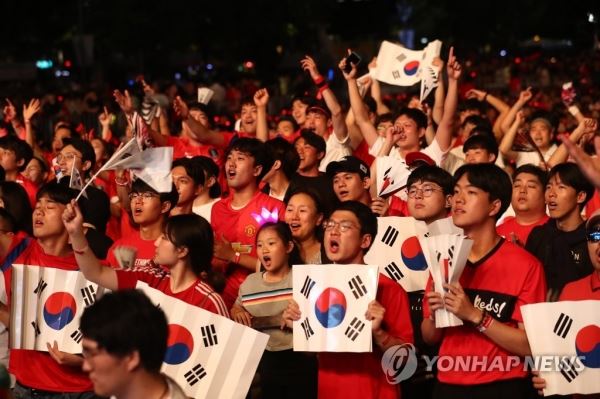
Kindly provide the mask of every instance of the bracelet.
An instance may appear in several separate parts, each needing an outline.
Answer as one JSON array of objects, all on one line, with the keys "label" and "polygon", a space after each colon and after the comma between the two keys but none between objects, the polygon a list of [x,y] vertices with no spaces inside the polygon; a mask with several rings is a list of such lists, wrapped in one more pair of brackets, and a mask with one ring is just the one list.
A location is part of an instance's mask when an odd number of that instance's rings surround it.
[{"label": "bracelet", "polygon": [[474,327],[481,333],[485,332],[493,322],[493,318],[484,310],[482,314],[482,318],[480,322]]},{"label": "bracelet", "polygon": [[320,86],[327,83],[325,79],[321,74],[319,77],[313,80],[314,84],[318,87],[322,87]]},{"label": "bracelet", "polygon": [[89,246],[87,244],[85,247],[80,250],[78,250],[73,247],[72,248],[74,253],[78,255],[83,255],[89,248]]},{"label": "bracelet", "polygon": [[321,96],[322,96],[322,94],[325,90],[329,89],[329,87],[328,83],[326,83],[318,87],[318,95]]},{"label": "bracelet", "polygon": [[119,186],[128,186],[129,182],[129,180],[127,179],[119,180],[121,179],[115,178],[115,183]]}]

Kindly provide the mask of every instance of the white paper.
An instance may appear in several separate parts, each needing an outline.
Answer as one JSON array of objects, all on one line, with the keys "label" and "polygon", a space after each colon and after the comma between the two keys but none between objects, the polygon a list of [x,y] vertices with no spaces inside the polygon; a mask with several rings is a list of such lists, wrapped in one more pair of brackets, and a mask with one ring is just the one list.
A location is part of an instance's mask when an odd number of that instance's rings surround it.
[{"label": "white paper", "polygon": [[404,189],[406,188],[407,180],[411,172],[411,170],[405,162],[397,158],[389,156],[376,157],[377,177],[377,191],[379,197],[385,197],[400,191],[399,195],[403,200],[407,200],[407,195]]}]

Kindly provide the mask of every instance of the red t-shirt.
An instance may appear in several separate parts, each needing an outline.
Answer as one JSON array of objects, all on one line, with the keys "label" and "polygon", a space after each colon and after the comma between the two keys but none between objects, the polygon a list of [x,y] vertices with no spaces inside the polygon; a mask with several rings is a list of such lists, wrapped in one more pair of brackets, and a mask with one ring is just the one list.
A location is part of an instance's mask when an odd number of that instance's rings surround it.
[{"label": "red t-shirt", "polygon": [[[211,222],[216,238],[224,237],[232,246],[238,252],[256,257],[256,250],[255,246],[256,234],[263,222],[260,222],[261,214],[263,210],[275,215],[276,220],[282,216],[285,208],[282,202],[257,190],[255,194],[246,206],[235,211],[231,206],[232,195],[213,204],[211,215]],[[251,271],[241,266],[231,263],[226,270],[226,285],[222,295],[229,310],[239,294],[239,287]]]},{"label": "red t-shirt", "polygon": [[390,196],[390,203],[388,211],[386,216],[399,216],[403,217],[405,216],[409,216],[407,202],[403,200],[395,195]]},{"label": "red t-shirt", "polygon": [[[12,349],[10,355],[9,370],[21,384],[36,389],[57,392],[83,392],[92,390],[92,383],[82,369],[59,365],[48,353],[30,350],[16,350]],[[79,270],[73,253],[65,257],[59,257],[46,254],[36,240],[32,240],[29,246],[17,259],[14,263],[69,270]],[[8,298],[10,303],[10,280],[12,273],[12,267],[8,269],[7,289]]]},{"label": "red t-shirt", "polygon": [[[546,285],[542,265],[535,257],[518,246],[503,239],[484,257],[475,263],[467,262],[459,281],[475,306],[486,311],[498,322],[514,327],[523,320],[520,309],[522,305],[545,301]],[[527,376],[522,363],[515,364],[509,360],[507,356],[515,356],[496,344],[484,334],[479,332],[468,322],[461,326],[445,328],[439,352],[440,358],[446,356],[455,359],[460,358],[464,362],[476,355],[478,367],[476,371],[465,371],[445,368],[437,370],[439,382],[461,385],[474,385],[515,378],[522,378]],[[430,315],[428,303],[423,301],[423,317],[427,319]],[[500,359],[503,370],[499,372],[497,364]],[[425,291],[431,291],[430,283]]]},{"label": "red t-shirt", "polygon": [[[387,382],[381,363],[383,353],[377,345],[373,343],[373,352],[367,353],[319,353],[318,398],[361,399],[393,399],[398,398],[398,387]],[[413,343],[413,330],[410,317],[408,296],[402,287],[386,276],[380,274],[376,299],[385,309],[383,324],[385,330],[391,335],[399,338],[408,343]]]},{"label": "red t-shirt", "polygon": [[598,190],[595,190],[593,195],[591,199],[587,202],[585,209],[585,213],[588,218],[597,210],[600,209],[600,195]]},{"label": "red t-shirt", "polygon": [[219,165],[221,165],[222,156],[222,152],[215,147],[208,145],[193,143],[187,136],[179,137],[169,136],[167,139],[167,145],[173,147],[173,159],[176,159],[186,157],[190,158],[196,156],[205,156],[210,158]]},{"label": "red t-shirt", "polygon": [[224,142],[222,146],[222,148],[227,148],[230,144],[233,139],[237,137],[242,138],[256,138],[256,136],[254,133],[240,132],[236,132],[238,131],[230,132],[224,131],[220,133],[222,134],[224,138]]},{"label": "red t-shirt", "polygon": [[145,282],[151,287],[161,291],[165,294],[183,301],[189,304],[229,318],[229,314],[224,302],[220,295],[213,290],[208,284],[199,279],[195,283],[185,290],[177,293],[172,292],[170,282],[171,278],[170,273],[160,267],[150,266],[143,266],[128,270],[116,270],[119,289],[134,289],[138,281]]},{"label": "red t-shirt", "polygon": [[497,233],[509,241],[513,240],[512,234],[514,234],[518,240],[520,246],[525,246],[528,237],[533,228],[545,224],[549,219],[548,215],[544,215],[544,217],[532,224],[528,225],[522,225],[518,223],[515,217],[506,217],[504,221],[501,225],[497,226]]},{"label": "red t-shirt", "polygon": [[370,153],[369,155],[369,148],[367,142],[363,139],[356,149],[353,151],[353,155],[361,160],[366,163],[370,167],[372,163],[375,159]]},{"label": "red t-shirt", "polygon": [[35,208],[37,191],[38,191],[38,187],[31,181],[21,174],[19,173],[15,181],[23,187],[27,193],[32,208]]},{"label": "red t-shirt", "polygon": [[584,300],[600,300],[600,274],[598,271],[594,271],[593,273],[579,280],[577,280],[567,284],[563,289],[560,296],[559,301]]},{"label": "red t-shirt", "polygon": [[135,267],[148,265],[147,264],[154,259],[155,251],[155,246],[154,244],[155,240],[143,240],[138,233],[127,235],[113,243],[108,252],[106,263],[113,267],[118,268],[120,267],[118,262],[114,254],[115,249],[122,246],[133,247],[137,249],[135,264]]}]

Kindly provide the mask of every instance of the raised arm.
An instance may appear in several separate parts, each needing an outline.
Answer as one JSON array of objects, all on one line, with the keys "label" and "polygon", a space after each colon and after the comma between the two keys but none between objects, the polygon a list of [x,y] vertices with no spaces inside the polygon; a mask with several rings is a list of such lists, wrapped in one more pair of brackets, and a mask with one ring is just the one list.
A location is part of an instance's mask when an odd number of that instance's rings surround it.
[{"label": "raised arm", "polygon": [[[376,107],[377,107],[376,111],[377,115],[380,115],[391,112],[388,106],[383,102],[381,92],[381,87],[379,81],[373,78],[371,78],[372,81],[370,90],[371,92],[371,96],[376,103]],[[377,66],[377,58],[373,57],[372,61],[368,65],[369,70],[375,69]]]},{"label": "raised arm", "polygon": [[217,146],[222,146],[225,142],[223,135],[218,132],[208,128],[190,116],[189,110],[187,106],[180,96],[175,97],[174,104],[173,104],[175,112],[180,116],[189,129],[194,138],[195,139],[202,143]]},{"label": "raised arm", "polygon": [[[580,147],[563,136],[562,140],[569,154],[579,167],[582,172],[591,183],[598,189],[600,189],[600,158],[594,158],[589,155]],[[593,140],[596,154],[600,154],[600,136],[595,136]]]},{"label": "raised arm", "polygon": [[513,123],[515,118],[517,114],[525,105],[532,97],[532,88],[528,87],[527,89],[520,92],[518,100],[513,105],[508,112],[504,118],[501,124],[501,128],[502,132],[507,132],[510,128]]},{"label": "raised arm", "polygon": [[263,88],[256,91],[254,95],[254,102],[257,107],[257,121],[256,138],[265,143],[269,138],[267,115],[267,107],[269,99],[269,94],[266,88]]},{"label": "raised arm", "polygon": [[[348,134],[342,109],[333,91],[330,89],[328,84],[317,83],[321,85],[319,90],[327,106],[330,111],[333,125],[333,130],[338,140],[342,141],[345,140]],[[324,77],[319,72],[314,59],[307,55],[301,62],[302,69],[308,72],[315,83],[324,81]]]},{"label": "raised arm", "polygon": [[[566,162],[569,155],[566,145],[564,141],[568,141],[574,144],[576,144],[580,142],[583,137],[593,137],[593,136],[597,129],[597,123],[596,119],[588,118],[584,118],[573,132],[569,135],[551,156],[547,163],[549,169],[560,163]],[[585,138],[583,141],[586,142]]]},{"label": "raised arm", "polygon": [[450,148],[455,117],[458,101],[458,81],[462,72],[462,67],[454,55],[454,50],[451,46],[447,63],[448,91],[446,96],[442,118],[437,129],[435,138],[441,150],[445,152]]},{"label": "raised arm", "polygon": [[105,106],[102,113],[99,114],[98,119],[102,129],[100,137],[103,141],[110,142],[112,139],[112,133],[110,128],[111,122],[114,116],[114,115],[109,113],[107,107]]},{"label": "raised arm", "polygon": [[25,140],[30,147],[36,152],[42,152],[37,144],[37,141],[35,133],[32,128],[31,121],[34,115],[40,111],[40,103],[39,99],[31,99],[28,105],[23,104],[23,118],[25,126]]},{"label": "raised arm", "polygon": [[76,260],[81,271],[88,280],[100,285],[111,290],[118,290],[118,283],[116,271],[109,267],[102,266],[91,250],[85,237],[83,229],[83,217],[79,208],[75,200],[73,200],[67,206],[62,216],[63,222],[68,233],[73,250],[75,254]]},{"label": "raised arm", "polygon": [[[445,97],[445,88],[443,78],[439,76],[439,81],[435,91],[434,105],[432,111],[432,118],[435,123],[439,124],[443,116]],[[444,65],[444,61],[440,57],[436,57],[433,61],[433,65],[440,69],[440,75],[443,69]]]},{"label": "raised arm", "polygon": [[511,160],[515,160],[518,156],[518,153],[512,150],[513,144],[519,128],[522,124],[524,120],[523,112],[518,112],[515,117],[514,121],[502,139],[499,146],[499,150],[502,155]]},{"label": "raised arm", "polygon": [[488,103],[497,110],[498,116],[495,121],[493,127],[493,131],[495,138],[499,141],[505,132],[501,129],[501,125],[510,110],[510,107],[507,103],[485,91],[474,89],[470,89],[466,94],[466,98],[476,98],[478,101]]}]

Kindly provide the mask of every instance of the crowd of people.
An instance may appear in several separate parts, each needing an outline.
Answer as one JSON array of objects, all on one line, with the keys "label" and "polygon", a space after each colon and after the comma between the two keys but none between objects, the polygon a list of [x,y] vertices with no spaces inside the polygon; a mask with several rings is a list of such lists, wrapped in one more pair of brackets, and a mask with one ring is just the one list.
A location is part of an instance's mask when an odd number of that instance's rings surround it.
[{"label": "crowd of people", "polygon": [[[166,338],[165,316],[132,290],[139,280],[182,301],[270,334],[250,396],[265,398],[530,398],[543,390],[546,381],[524,369],[522,362],[500,371],[421,370],[403,384],[389,384],[380,363],[385,350],[412,342],[420,353],[454,357],[479,356],[487,359],[531,356],[520,306],[547,301],[600,299],[600,163],[596,162],[598,110],[588,98],[582,107],[571,87],[549,96],[532,85],[511,98],[464,81],[464,68],[451,47],[445,60],[435,59],[440,72],[439,84],[426,102],[407,95],[392,104],[377,79],[358,79],[357,66],[340,59],[338,79],[344,79],[343,93],[335,93],[316,60],[308,55],[298,63],[313,89],[296,93],[283,110],[274,111],[266,87],[238,100],[237,120],[227,128],[208,101],[186,101],[175,91],[164,92],[140,78],[140,94],[114,90],[114,104],[101,104],[96,96],[85,98],[86,110],[75,122],[65,112],[55,113],[49,101],[34,98],[18,105],[7,99],[0,129],[0,258],[2,266],[0,355],[14,377],[16,398],[153,397],[161,398],[182,396],[175,382],[159,374]],[[380,274],[376,299],[364,311],[372,326],[373,351],[368,353],[306,353],[293,351],[293,325],[303,314],[291,298],[293,264],[362,264],[377,234],[377,217],[408,216],[428,224],[448,218],[474,242],[459,283],[444,285],[444,296],[434,290],[431,281],[416,292],[406,292],[399,284]],[[57,344],[48,343],[48,352],[9,349],[11,276],[13,263],[81,271],[88,280],[114,291],[87,310],[81,321],[83,356],[63,352]],[[116,149],[134,137],[144,147],[172,147],[171,188],[165,191],[130,170],[102,170]],[[390,160],[411,170],[405,186],[388,195],[380,196]],[[444,307],[464,322],[460,327],[436,328],[435,311]],[[506,304],[495,311],[477,305],[475,298]],[[92,183],[79,195],[76,176]],[[43,132],[50,127],[50,146],[44,145]]]}]

